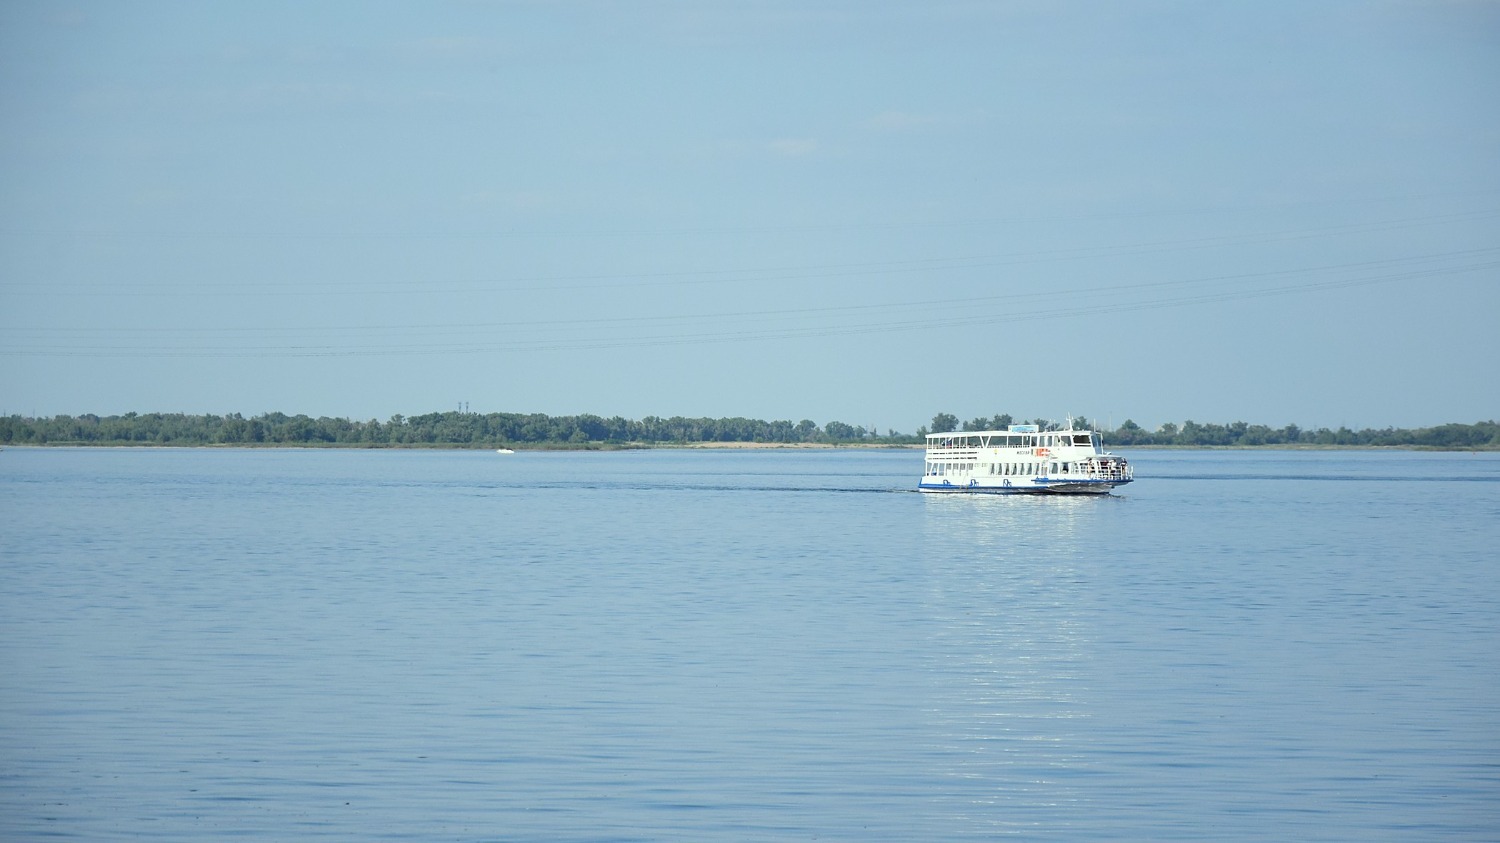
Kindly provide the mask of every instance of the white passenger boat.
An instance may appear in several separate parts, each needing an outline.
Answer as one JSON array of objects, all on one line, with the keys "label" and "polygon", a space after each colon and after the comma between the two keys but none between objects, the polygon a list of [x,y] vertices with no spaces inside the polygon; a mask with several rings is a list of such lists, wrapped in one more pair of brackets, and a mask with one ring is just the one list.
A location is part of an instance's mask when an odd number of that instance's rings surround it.
[{"label": "white passenger boat", "polygon": [[1070,419],[1067,430],[1042,431],[1035,425],[1012,425],[1003,430],[927,434],[925,470],[918,487],[921,492],[1011,494],[1019,493],[1102,494],[1133,480],[1133,470],[1126,460],[1103,449],[1100,434],[1090,430],[1075,430]]}]

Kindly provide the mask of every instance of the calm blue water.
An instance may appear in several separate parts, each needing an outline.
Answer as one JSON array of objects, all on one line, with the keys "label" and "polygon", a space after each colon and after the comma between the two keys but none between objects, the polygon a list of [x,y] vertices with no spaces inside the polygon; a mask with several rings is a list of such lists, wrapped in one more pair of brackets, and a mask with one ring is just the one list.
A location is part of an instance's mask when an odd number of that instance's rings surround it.
[{"label": "calm blue water", "polygon": [[1500,455],[1356,452],[1135,452],[1138,482],[1104,499],[941,497],[912,493],[923,458],[915,451],[533,453],[5,449],[0,466],[0,839],[818,840],[1497,840],[1500,822]]}]

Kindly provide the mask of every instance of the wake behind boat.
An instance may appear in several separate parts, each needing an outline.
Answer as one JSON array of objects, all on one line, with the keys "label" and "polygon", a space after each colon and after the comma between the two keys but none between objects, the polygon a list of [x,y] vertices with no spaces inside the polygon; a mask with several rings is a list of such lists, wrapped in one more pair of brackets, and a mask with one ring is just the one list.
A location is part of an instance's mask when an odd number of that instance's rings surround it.
[{"label": "wake behind boat", "polygon": [[1073,430],[1071,418],[1065,431],[1042,431],[1035,425],[1011,425],[1004,430],[928,434],[924,474],[918,487],[921,492],[1010,494],[1023,493],[1082,494],[1106,494],[1115,487],[1133,481],[1133,470],[1126,460],[1103,449],[1101,435],[1093,430]]}]

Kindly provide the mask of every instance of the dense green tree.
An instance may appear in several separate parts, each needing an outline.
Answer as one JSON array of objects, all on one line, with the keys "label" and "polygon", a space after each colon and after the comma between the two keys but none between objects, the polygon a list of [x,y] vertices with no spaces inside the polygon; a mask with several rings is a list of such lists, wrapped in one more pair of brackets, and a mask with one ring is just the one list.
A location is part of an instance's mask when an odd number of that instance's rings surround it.
[{"label": "dense green tree", "polygon": [[824,425],[824,431],[828,440],[836,442],[854,440],[862,437],[862,432],[857,433],[855,427],[838,421],[830,421]]}]

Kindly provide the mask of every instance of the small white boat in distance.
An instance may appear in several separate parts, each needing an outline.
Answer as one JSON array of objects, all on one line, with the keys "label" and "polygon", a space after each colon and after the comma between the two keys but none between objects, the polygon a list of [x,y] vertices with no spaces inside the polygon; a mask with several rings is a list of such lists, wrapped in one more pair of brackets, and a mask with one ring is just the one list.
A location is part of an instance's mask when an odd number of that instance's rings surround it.
[{"label": "small white boat in distance", "polygon": [[496,454],[504,454],[506,455],[515,453],[515,451],[511,449],[505,448],[500,448],[496,450]]},{"label": "small white boat in distance", "polygon": [[1125,459],[1104,450],[1099,432],[1073,429],[1071,418],[1066,430],[1042,431],[1035,425],[1012,425],[1003,430],[927,434],[924,475],[918,487],[921,492],[1011,494],[1025,493],[1076,494],[1106,494],[1116,487],[1133,481],[1133,469]]}]

